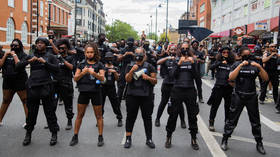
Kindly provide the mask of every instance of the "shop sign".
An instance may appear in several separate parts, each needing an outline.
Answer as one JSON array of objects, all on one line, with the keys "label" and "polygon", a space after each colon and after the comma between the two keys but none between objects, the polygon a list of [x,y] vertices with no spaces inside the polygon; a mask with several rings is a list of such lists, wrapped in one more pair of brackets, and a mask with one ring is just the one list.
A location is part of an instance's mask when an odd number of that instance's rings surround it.
[{"label": "shop sign", "polygon": [[242,27],[238,27],[233,30],[234,34],[234,35],[238,35],[239,36],[244,34],[244,29]]},{"label": "shop sign", "polygon": [[255,23],[255,30],[267,30],[268,26],[267,22],[259,22]]}]

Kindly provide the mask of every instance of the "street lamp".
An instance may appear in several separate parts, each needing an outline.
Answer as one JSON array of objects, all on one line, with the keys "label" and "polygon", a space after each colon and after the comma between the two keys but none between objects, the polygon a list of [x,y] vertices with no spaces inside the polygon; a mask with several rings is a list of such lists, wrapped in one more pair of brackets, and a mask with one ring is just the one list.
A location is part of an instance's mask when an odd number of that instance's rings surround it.
[{"label": "street lamp", "polygon": [[51,6],[52,0],[48,0],[49,10],[48,23],[48,30],[52,29],[51,28]]},{"label": "street lamp", "polygon": [[155,40],[158,40],[156,39],[158,31],[156,30],[158,30],[157,26],[157,22],[158,18],[157,20],[158,16],[158,8],[161,8],[162,7],[160,3],[156,8],[156,20],[155,29],[155,33],[156,35]]},{"label": "street lamp", "polygon": [[168,22],[168,4],[169,0],[167,0],[166,14],[166,28],[165,41],[168,41],[167,36]]},{"label": "street lamp", "polygon": [[151,22],[151,27],[150,34],[152,40],[153,38],[153,33],[152,35],[153,31],[152,28],[153,28],[152,15],[150,16]]}]

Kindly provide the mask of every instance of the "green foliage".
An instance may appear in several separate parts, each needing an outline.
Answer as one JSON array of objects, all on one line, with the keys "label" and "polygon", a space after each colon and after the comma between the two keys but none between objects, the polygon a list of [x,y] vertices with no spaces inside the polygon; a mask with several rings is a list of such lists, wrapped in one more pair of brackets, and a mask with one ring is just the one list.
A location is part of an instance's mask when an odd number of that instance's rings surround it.
[{"label": "green foliage", "polygon": [[[166,33],[165,32],[161,34],[160,37],[160,41],[165,42],[166,40]],[[170,41],[170,38],[168,34],[167,37],[168,41]]]},{"label": "green foliage", "polygon": [[158,40],[158,36],[154,33],[150,33],[147,35],[147,39],[151,39],[157,41]]},{"label": "green foliage", "polygon": [[138,32],[134,30],[134,29],[130,24],[123,22],[119,20],[115,20],[112,25],[106,25],[105,29],[106,31],[106,36],[110,42],[115,42],[122,39],[126,39],[130,37],[132,37],[136,40],[139,40]]}]

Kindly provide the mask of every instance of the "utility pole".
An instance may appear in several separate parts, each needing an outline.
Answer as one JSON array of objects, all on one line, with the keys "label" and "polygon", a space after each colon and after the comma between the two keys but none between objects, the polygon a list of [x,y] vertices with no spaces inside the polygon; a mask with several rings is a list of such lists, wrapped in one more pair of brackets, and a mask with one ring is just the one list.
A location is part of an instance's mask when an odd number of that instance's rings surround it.
[{"label": "utility pole", "polygon": [[167,4],[166,13],[166,28],[165,41],[168,41],[167,35],[168,27],[168,0],[167,0]]},{"label": "utility pole", "polygon": [[[39,31],[38,33],[39,27],[39,0],[37,0],[37,30],[36,35],[38,38],[39,34],[38,35]],[[43,31],[43,30],[42,29],[42,31]]]},{"label": "utility pole", "polygon": [[152,28],[153,28],[152,15],[150,16],[151,20],[151,33],[150,36],[151,34],[151,39],[153,39],[153,29]]},{"label": "utility pole", "polygon": [[75,0],[74,4],[75,2],[75,10],[74,21],[75,19],[74,25],[75,23],[74,28],[74,40],[76,43],[76,35],[77,25],[76,27],[77,23],[76,25],[77,11],[77,4],[76,0]]}]

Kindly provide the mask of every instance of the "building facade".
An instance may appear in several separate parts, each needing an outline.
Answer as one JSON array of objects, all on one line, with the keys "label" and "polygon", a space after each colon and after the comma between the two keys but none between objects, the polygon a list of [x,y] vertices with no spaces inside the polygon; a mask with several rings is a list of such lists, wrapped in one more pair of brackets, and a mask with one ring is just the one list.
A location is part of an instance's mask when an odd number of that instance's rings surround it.
[{"label": "building facade", "polygon": [[203,27],[210,29],[211,29],[211,4],[210,0],[199,0],[197,4],[197,18],[198,26]]},{"label": "building facade", "polygon": [[76,0],[77,4],[76,14],[76,23],[77,29],[76,27],[77,38],[83,40],[92,40],[96,39],[99,33],[105,33],[105,15],[103,11],[103,5],[102,1],[98,0]]},{"label": "building facade", "polygon": [[279,13],[280,0],[211,0],[212,12],[212,16],[211,27],[214,32],[218,35],[222,37],[232,37],[246,35],[252,36],[258,38],[274,38],[274,42],[277,42]]},{"label": "building facade", "polygon": [[29,48],[30,40],[30,34],[31,36],[30,29],[31,31],[30,24],[31,18],[30,8],[31,0],[3,0],[5,1],[1,1],[0,10],[0,45],[4,45],[4,49],[9,49],[10,47],[9,46],[14,38],[16,38],[20,39],[23,43],[24,47],[28,49]]}]

